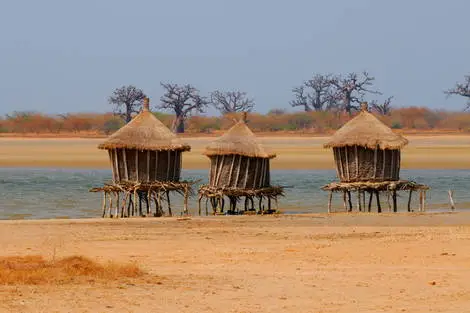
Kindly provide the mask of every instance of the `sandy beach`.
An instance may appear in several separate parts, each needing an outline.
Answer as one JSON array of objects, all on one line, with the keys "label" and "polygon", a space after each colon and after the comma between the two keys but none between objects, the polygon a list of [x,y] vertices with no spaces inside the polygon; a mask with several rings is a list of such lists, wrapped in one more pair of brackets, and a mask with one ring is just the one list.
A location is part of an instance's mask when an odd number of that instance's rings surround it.
[{"label": "sandy beach", "polygon": [[158,283],[153,279],[134,281],[63,285],[27,286],[0,286],[0,312],[298,312],[467,312],[470,301],[470,252],[467,248],[470,237],[470,213],[449,214],[350,215],[260,216],[194,218],[190,220],[178,220],[174,218],[111,220],[92,219],[72,220],[0,221],[0,241],[3,256],[16,255],[41,255],[47,258],[75,255],[82,255],[98,261],[133,262],[144,270],[149,277],[158,275]]},{"label": "sandy beach", "polygon": [[[7,167],[101,168],[109,168],[107,153],[95,147],[104,139],[58,138],[16,138],[0,137],[0,167]],[[409,169],[470,169],[470,162],[468,162],[468,151],[470,151],[470,135],[410,135],[406,137],[411,143],[402,151],[402,168]],[[327,141],[328,137],[287,137],[264,136],[259,139],[279,155],[272,162],[272,169],[333,169],[334,165],[331,151],[322,147],[323,143]],[[183,139],[193,147],[190,152],[184,154],[183,163],[183,169],[207,169],[209,165],[209,160],[201,154],[205,146],[215,138],[211,137],[192,137]]]}]

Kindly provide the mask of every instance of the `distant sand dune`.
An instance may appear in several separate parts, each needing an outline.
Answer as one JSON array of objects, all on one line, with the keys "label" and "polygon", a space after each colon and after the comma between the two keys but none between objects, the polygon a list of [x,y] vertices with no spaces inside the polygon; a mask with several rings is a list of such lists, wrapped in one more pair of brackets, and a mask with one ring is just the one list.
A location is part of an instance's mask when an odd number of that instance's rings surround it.
[{"label": "distant sand dune", "polygon": [[[104,139],[56,138],[5,138],[0,138],[0,166],[7,167],[45,167],[68,168],[108,168],[108,158],[106,153],[95,147]],[[402,157],[402,168],[419,169],[466,169],[470,168],[470,135],[438,135],[436,136],[406,136],[410,141],[409,146],[404,149]],[[333,157],[331,151],[322,147],[327,137],[271,137],[260,137],[264,143],[277,153],[278,157],[273,160],[272,169],[333,169]],[[184,154],[183,165],[185,169],[208,169],[209,160],[201,154],[205,145],[215,138],[209,137],[184,138],[192,147],[192,151]]]}]

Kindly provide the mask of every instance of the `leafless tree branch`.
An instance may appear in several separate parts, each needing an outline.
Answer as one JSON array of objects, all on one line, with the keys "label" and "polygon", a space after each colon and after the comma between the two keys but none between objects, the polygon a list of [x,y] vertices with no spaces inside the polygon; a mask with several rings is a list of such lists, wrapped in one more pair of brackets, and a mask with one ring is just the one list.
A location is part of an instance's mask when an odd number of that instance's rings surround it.
[{"label": "leafless tree branch", "polygon": [[354,72],[348,74],[345,76],[337,76],[330,79],[330,83],[336,88],[337,95],[342,101],[342,105],[344,110],[349,114],[351,114],[353,110],[357,110],[361,101],[362,101],[365,94],[376,94],[380,95],[381,92],[371,89],[373,85],[375,78],[371,76],[366,72],[364,72],[360,75]]},{"label": "leafless tree branch", "polygon": [[138,113],[143,100],[146,96],[142,90],[137,88],[131,84],[127,86],[123,86],[115,89],[113,93],[108,99],[108,103],[115,105],[114,114],[124,119],[128,123],[132,118],[132,113]]},{"label": "leafless tree branch", "polygon": [[211,104],[223,114],[239,112],[249,112],[253,109],[254,105],[254,99],[248,98],[246,92],[236,91],[229,91],[225,92],[221,91],[215,91],[211,93],[210,100]]},{"label": "leafless tree branch", "polygon": [[369,103],[372,109],[376,112],[382,115],[388,115],[391,113],[392,105],[391,107],[391,102],[393,98],[393,96],[389,97],[382,103],[380,103],[376,100],[373,100]]},{"label": "leafless tree branch", "polygon": [[448,96],[454,95],[458,95],[467,98],[467,102],[465,110],[466,110],[470,109],[470,75],[466,75],[464,78],[464,82],[462,83],[456,83],[454,87],[444,92]]},{"label": "leafless tree branch", "polygon": [[160,83],[164,89],[164,93],[160,99],[161,103],[157,106],[160,108],[174,111],[176,118],[173,124],[173,131],[180,133],[184,133],[184,123],[187,118],[188,117],[195,112],[199,113],[203,113],[209,102],[207,99],[199,94],[199,90],[188,84],[182,85],[167,83]]}]

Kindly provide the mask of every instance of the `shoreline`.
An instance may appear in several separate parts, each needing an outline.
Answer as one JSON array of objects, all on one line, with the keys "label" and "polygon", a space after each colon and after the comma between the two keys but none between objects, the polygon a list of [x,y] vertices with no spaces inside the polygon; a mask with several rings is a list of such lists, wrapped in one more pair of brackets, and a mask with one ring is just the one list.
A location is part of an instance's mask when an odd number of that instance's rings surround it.
[{"label": "shoreline", "polygon": [[123,264],[135,264],[148,275],[138,279],[115,280],[106,282],[92,281],[86,283],[7,286],[0,287],[0,311],[11,312],[183,312],[272,312],[280,310],[287,313],[308,312],[450,312],[465,312],[468,308],[470,281],[470,250],[466,248],[470,239],[470,213],[411,214],[407,213],[389,214],[340,214],[336,213],[281,216],[250,216],[195,218],[184,220],[163,218],[0,221],[0,243],[3,257],[28,256],[43,256],[47,261],[72,256],[82,256],[103,264],[111,261]]}]

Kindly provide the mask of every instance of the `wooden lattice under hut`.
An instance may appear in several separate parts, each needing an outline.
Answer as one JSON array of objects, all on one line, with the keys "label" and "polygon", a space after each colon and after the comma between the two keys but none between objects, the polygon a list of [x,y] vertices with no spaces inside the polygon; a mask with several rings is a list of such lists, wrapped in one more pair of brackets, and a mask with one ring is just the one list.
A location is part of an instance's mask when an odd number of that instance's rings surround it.
[{"label": "wooden lattice under hut", "polygon": [[[424,205],[427,186],[410,181],[400,179],[401,149],[408,144],[408,140],[401,135],[395,132],[368,111],[367,103],[362,103],[360,113],[340,128],[323,147],[332,148],[338,177],[340,181],[326,185],[321,189],[330,191],[328,210],[331,211],[331,204],[332,192],[342,192],[346,211],[352,211],[351,192],[357,192],[357,207],[359,211],[366,210],[366,193],[370,194],[367,211],[371,211],[372,197],[376,196],[378,213],[382,211],[380,201],[380,193],[386,193],[389,210],[397,211],[397,191],[404,190],[409,190],[408,211],[411,211],[412,191],[420,191],[420,210],[424,210]],[[389,202],[392,197],[392,203]]]},{"label": "wooden lattice under hut", "polygon": [[[107,140],[100,144],[97,148],[107,150],[112,170],[112,182],[101,187],[91,189],[92,192],[103,192],[103,216],[119,217],[142,216],[161,216],[165,214],[162,203],[167,201],[168,214],[172,216],[170,194],[175,192],[184,196],[184,213],[187,213],[187,207],[188,197],[192,190],[192,182],[180,181],[182,162],[182,153],[190,150],[190,146],[184,143],[161,122],[155,116],[149,109],[149,99],[145,97],[142,111],[127,124],[110,136]],[[152,210],[152,200],[156,206]]]},{"label": "wooden lattice under hut", "polygon": [[[272,213],[277,210],[278,197],[283,195],[283,187],[270,185],[270,160],[275,157],[274,153],[269,152],[259,141],[246,124],[246,113],[244,113],[243,118],[239,121],[223,135],[208,145],[204,153],[210,160],[209,184],[199,187],[199,214],[201,214],[201,200],[206,197],[206,214],[208,214],[208,202],[210,202],[214,214],[219,213],[224,213],[225,198],[229,199],[229,208],[226,213],[231,214],[247,213],[249,212]],[[236,204],[244,198],[244,210],[239,210]],[[273,199],[276,205],[275,211],[270,207]],[[258,211],[255,207],[255,201],[258,206]],[[267,200],[266,208],[263,202]]]}]

